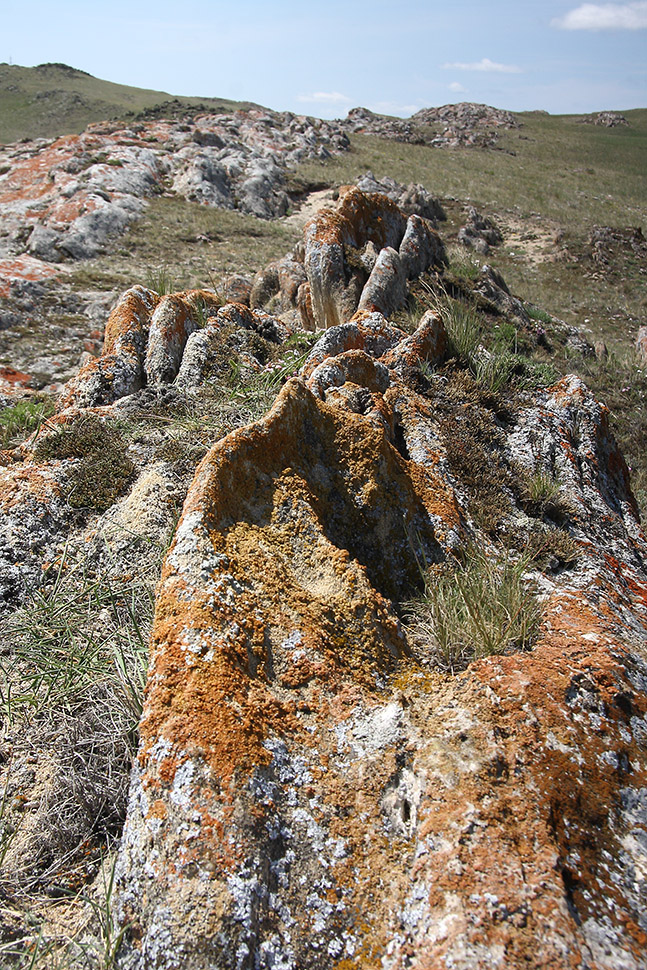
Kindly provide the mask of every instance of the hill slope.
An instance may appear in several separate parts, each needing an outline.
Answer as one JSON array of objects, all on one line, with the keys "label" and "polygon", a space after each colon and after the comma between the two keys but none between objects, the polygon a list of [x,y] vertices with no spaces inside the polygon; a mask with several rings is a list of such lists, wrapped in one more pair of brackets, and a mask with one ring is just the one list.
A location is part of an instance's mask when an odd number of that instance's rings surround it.
[{"label": "hill slope", "polygon": [[2,63],[0,67],[0,144],[6,144],[26,138],[53,137],[69,133],[81,133],[89,123],[119,118],[164,107],[164,114],[171,115],[176,111],[199,107],[203,110],[226,111],[250,105],[216,98],[174,97],[164,92],[142,89],[103,80],[64,64],[49,63],[30,68]]}]

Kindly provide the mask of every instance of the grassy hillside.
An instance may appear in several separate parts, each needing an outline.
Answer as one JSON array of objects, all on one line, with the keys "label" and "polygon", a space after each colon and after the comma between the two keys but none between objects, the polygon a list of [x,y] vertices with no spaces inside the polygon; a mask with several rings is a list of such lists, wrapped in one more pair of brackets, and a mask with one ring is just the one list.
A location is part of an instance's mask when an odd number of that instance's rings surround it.
[{"label": "grassy hillside", "polygon": [[45,64],[30,68],[2,63],[0,67],[0,144],[7,144],[24,138],[53,137],[64,134],[81,132],[89,123],[162,110],[165,115],[192,108],[227,111],[250,105],[216,98],[182,97],[176,98],[164,92],[137,88],[102,80],[63,64]]}]

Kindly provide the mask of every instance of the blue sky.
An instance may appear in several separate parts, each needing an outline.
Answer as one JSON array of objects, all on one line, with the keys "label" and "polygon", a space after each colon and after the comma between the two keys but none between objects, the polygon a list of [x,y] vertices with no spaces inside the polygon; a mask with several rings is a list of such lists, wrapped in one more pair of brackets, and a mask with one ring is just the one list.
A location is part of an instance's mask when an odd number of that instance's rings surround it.
[{"label": "blue sky", "polygon": [[0,0],[0,61],[30,66],[49,61],[64,62],[107,80],[186,95],[221,96],[324,117],[343,117],[349,108],[360,105],[382,112],[406,116],[421,107],[465,100],[482,102],[513,110],[544,109],[557,114],[647,106],[647,2],[579,3],[567,0],[399,0],[326,0],[325,4],[276,0],[236,0],[226,3],[203,0],[114,0],[109,4],[96,0]]}]

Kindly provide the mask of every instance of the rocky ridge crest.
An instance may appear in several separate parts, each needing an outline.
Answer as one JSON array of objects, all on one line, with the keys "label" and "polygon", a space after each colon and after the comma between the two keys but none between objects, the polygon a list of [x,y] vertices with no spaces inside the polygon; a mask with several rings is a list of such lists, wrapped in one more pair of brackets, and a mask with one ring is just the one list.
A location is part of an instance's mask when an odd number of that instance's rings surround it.
[{"label": "rocky ridge crest", "polygon": [[[306,225],[303,243],[255,281],[257,300],[223,305],[207,290],[162,295],[139,285],[126,292],[108,317],[102,354],[83,368],[61,395],[58,412],[29,440],[3,456],[1,491],[4,606],[11,614],[33,588],[51,582],[45,563],[56,561],[70,536],[99,560],[111,544],[122,571],[136,568],[172,518],[170,494],[184,501],[157,591],[149,675],[112,907],[125,936],[115,959],[122,968],[367,967],[518,967],[537,960],[557,968],[644,968],[647,738],[647,551],[624,461],[609,430],[607,411],[575,376],[503,399],[480,386],[453,343],[449,303],[435,302],[408,332],[394,318],[419,277],[438,295],[449,282],[442,239],[427,218],[403,212],[388,196],[350,188]],[[483,657],[456,675],[441,666],[431,644],[408,624],[405,603],[468,562],[478,548],[519,561],[542,606],[541,626],[531,648]],[[244,414],[209,448],[190,483],[144,436],[119,439],[119,423],[191,399],[201,408],[224,382],[232,356],[250,373],[263,374],[274,349],[302,336],[304,323],[316,336],[267,412],[248,423]],[[499,275],[485,267],[474,288],[482,308],[538,339],[534,325]],[[551,500],[532,498],[528,484],[543,477],[556,485]],[[90,476],[100,451],[108,457],[110,490]],[[80,429],[101,447],[82,451]]]}]

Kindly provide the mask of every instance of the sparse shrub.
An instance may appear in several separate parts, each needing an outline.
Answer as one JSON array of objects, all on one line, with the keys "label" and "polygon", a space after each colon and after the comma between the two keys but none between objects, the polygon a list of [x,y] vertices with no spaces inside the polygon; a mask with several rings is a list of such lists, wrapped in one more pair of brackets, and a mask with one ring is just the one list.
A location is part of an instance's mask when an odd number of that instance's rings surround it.
[{"label": "sparse shrub", "polygon": [[38,460],[61,459],[79,459],[68,475],[69,489],[67,500],[70,506],[76,509],[87,509],[104,512],[122,492],[134,473],[134,465],[128,455],[127,446],[116,430],[106,425],[96,415],[88,414],[80,416],[68,424],[61,425],[36,442],[34,453]]},{"label": "sparse shrub", "polygon": [[556,571],[563,568],[570,568],[578,561],[580,553],[578,543],[562,528],[557,527],[539,531],[531,531],[525,548],[528,558],[543,570]]},{"label": "sparse shrub", "polygon": [[474,659],[529,649],[537,639],[542,615],[539,602],[524,577],[528,564],[527,559],[498,558],[472,546],[464,552],[462,565],[441,571],[433,568],[425,574],[425,589],[422,596],[405,604],[405,612],[411,633],[423,657],[427,653],[431,660],[443,670],[456,671],[463,669]]}]

